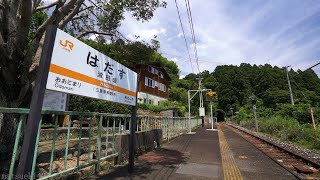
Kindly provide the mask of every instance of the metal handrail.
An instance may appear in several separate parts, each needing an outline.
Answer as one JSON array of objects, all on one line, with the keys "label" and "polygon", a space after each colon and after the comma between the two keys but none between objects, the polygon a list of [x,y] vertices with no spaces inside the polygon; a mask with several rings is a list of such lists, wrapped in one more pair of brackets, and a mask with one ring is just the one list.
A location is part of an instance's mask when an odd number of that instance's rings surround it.
[{"label": "metal handrail", "polygon": [[[129,134],[130,128],[131,115],[127,114],[119,114],[92,112],[60,111],[48,111],[46,110],[41,112],[41,118],[38,130],[30,179],[38,178],[43,179],[47,179],[67,174],[69,172],[82,169],[91,165],[95,165],[96,171],[100,171],[100,162],[101,162],[119,155],[116,148],[116,136]],[[150,116],[138,115],[136,130],[137,133],[154,129],[162,129],[163,135],[162,139],[168,141],[173,138],[182,134],[188,132],[189,123],[188,118],[182,117],[174,117]],[[48,114],[52,115],[52,120],[54,121],[53,136],[50,141],[42,141],[52,145],[51,146],[50,157],[48,173],[41,176],[36,172],[37,158],[40,154],[39,147],[40,144],[41,128],[43,120],[43,115],[48,115]],[[7,114],[15,114],[19,116],[15,139],[8,176],[9,180],[13,179],[15,166],[17,162],[19,144],[23,131],[25,122],[30,111],[29,109],[21,108],[10,108],[0,107],[0,114],[2,114],[2,118]],[[68,122],[64,148],[57,147],[57,143],[62,143],[58,136],[58,126],[59,116],[66,116]],[[55,159],[55,155],[56,151],[64,151],[63,168],[57,172],[53,172],[53,165],[57,159]],[[75,130],[71,126],[73,118],[80,121],[78,129],[78,137],[77,144],[70,144],[71,139],[73,143],[75,140],[71,138],[71,130]],[[77,149],[76,165],[71,167],[67,165],[69,152],[71,146]],[[83,151],[83,147],[87,147],[86,152],[88,158],[84,164],[80,164],[80,152]],[[201,122],[198,118],[193,118],[190,125],[193,128],[199,126]],[[87,130],[83,127],[85,119],[90,122]],[[84,130],[89,131],[89,135],[85,137],[82,135]],[[96,158],[92,158],[94,151]],[[95,124],[93,123],[93,119],[97,120]],[[96,149],[92,149],[92,144]]]}]

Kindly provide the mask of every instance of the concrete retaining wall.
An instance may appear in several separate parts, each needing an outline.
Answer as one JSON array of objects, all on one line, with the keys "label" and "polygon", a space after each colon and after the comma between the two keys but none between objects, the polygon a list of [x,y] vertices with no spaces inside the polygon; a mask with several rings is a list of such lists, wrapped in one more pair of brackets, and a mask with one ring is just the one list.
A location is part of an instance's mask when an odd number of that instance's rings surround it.
[{"label": "concrete retaining wall", "polygon": [[[161,146],[162,140],[162,129],[152,129],[154,130],[140,132],[136,133],[135,144],[135,155],[137,156],[154,149]],[[122,135],[117,137],[116,144],[116,148],[119,155],[117,162],[120,163],[126,162],[128,160],[129,146],[129,139],[130,135],[128,134],[126,135]]]}]

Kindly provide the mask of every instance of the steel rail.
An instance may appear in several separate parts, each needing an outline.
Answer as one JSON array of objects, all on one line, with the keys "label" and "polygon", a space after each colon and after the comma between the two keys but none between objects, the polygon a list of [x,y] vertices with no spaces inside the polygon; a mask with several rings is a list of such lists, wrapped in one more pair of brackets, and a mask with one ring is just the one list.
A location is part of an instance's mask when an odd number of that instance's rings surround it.
[{"label": "steel rail", "polygon": [[[303,163],[313,167],[313,168],[320,169],[320,163],[316,162],[313,160],[296,153],[277,144],[265,139],[258,136],[254,134],[243,129],[228,123],[223,123],[223,124],[236,130],[244,133],[262,142],[274,147],[283,152],[286,153],[293,158],[294,158],[303,162]],[[271,159],[296,177],[300,179],[306,179],[305,175],[307,174],[305,174],[297,172],[299,171],[294,171],[291,169],[287,167],[282,163],[278,161],[271,155],[267,153],[262,150],[257,146],[251,142],[241,135],[241,137],[247,141],[252,144],[258,149],[265,154]],[[302,176],[301,174],[302,174],[304,175]]]}]

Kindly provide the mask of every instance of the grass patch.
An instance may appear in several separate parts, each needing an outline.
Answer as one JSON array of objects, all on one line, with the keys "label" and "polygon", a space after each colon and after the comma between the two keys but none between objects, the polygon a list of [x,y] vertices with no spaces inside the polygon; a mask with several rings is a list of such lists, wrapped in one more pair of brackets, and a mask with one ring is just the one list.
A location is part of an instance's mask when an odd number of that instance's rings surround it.
[{"label": "grass patch", "polygon": [[[259,118],[259,128],[260,132],[270,135],[275,138],[290,142],[299,146],[319,152],[320,152],[320,129],[313,129],[311,124],[300,124],[296,119],[288,117],[276,116],[265,118]],[[245,120],[240,122],[240,125],[245,126],[249,126],[250,122],[254,126],[254,121]]]}]

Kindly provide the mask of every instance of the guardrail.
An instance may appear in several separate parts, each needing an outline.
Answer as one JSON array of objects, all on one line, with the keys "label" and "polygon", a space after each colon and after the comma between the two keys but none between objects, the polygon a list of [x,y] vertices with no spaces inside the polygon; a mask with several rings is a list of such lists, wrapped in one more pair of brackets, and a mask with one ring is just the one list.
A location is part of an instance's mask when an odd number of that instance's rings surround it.
[{"label": "guardrail", "polygon": [[[108,159],[118,156],[115,146],[116,136],[130,133],[130,124],[131,116],[127,114],[115,114],[91,112],[57,111],[42,111],[37,135],[31,174],[28,179],[46,179],[56,177],[85,168],[94,164],[96,173],[100,170],[100,163]],[[189,131],[189,123],[188,118],[184,118],[178,117],[172,118],[157,116],[138,116],[137,121],[136,132],[147,131],[154,129],[162,129],[163,139],[168,141],[172,138]],[[23,127],[29,113],[29,109],[13,108],[0,108],[0,119],[9,120],[5,117],[9,114],[11,118],[17,118],[18,122],[14,144],[12,152],[11,161],[7,179],[13,179],[18,156],[19,145],[22,138]],[[42,128],[42,121],[49,116],[54,122],[50,137],[45,138],[41,137],[41,133],[44,134],[49,129]],[[37,172],[35,167],[40,165],[37,160],[42,152],[50,156],[44,164],[48,166],[47,173],[39,172],[39,166]],[[64,116],[68,122],[67,127],[59,127],[58,122],[60,116]],[[201,124],[201,119],[197,118],[191,118],[191,128],[195,128]],[[54,162],[59,162],[62,167],[57,171]],[[73,158],[74,164],[69,164],[68,160]],[[59,160],[57,154],[64,154]],[[86,155],[85,161],[83,161],[82,155]],[[70,157],[70,152],[73,152],[74,157]],[[59,130],[66,133],[58,133]]]}]

